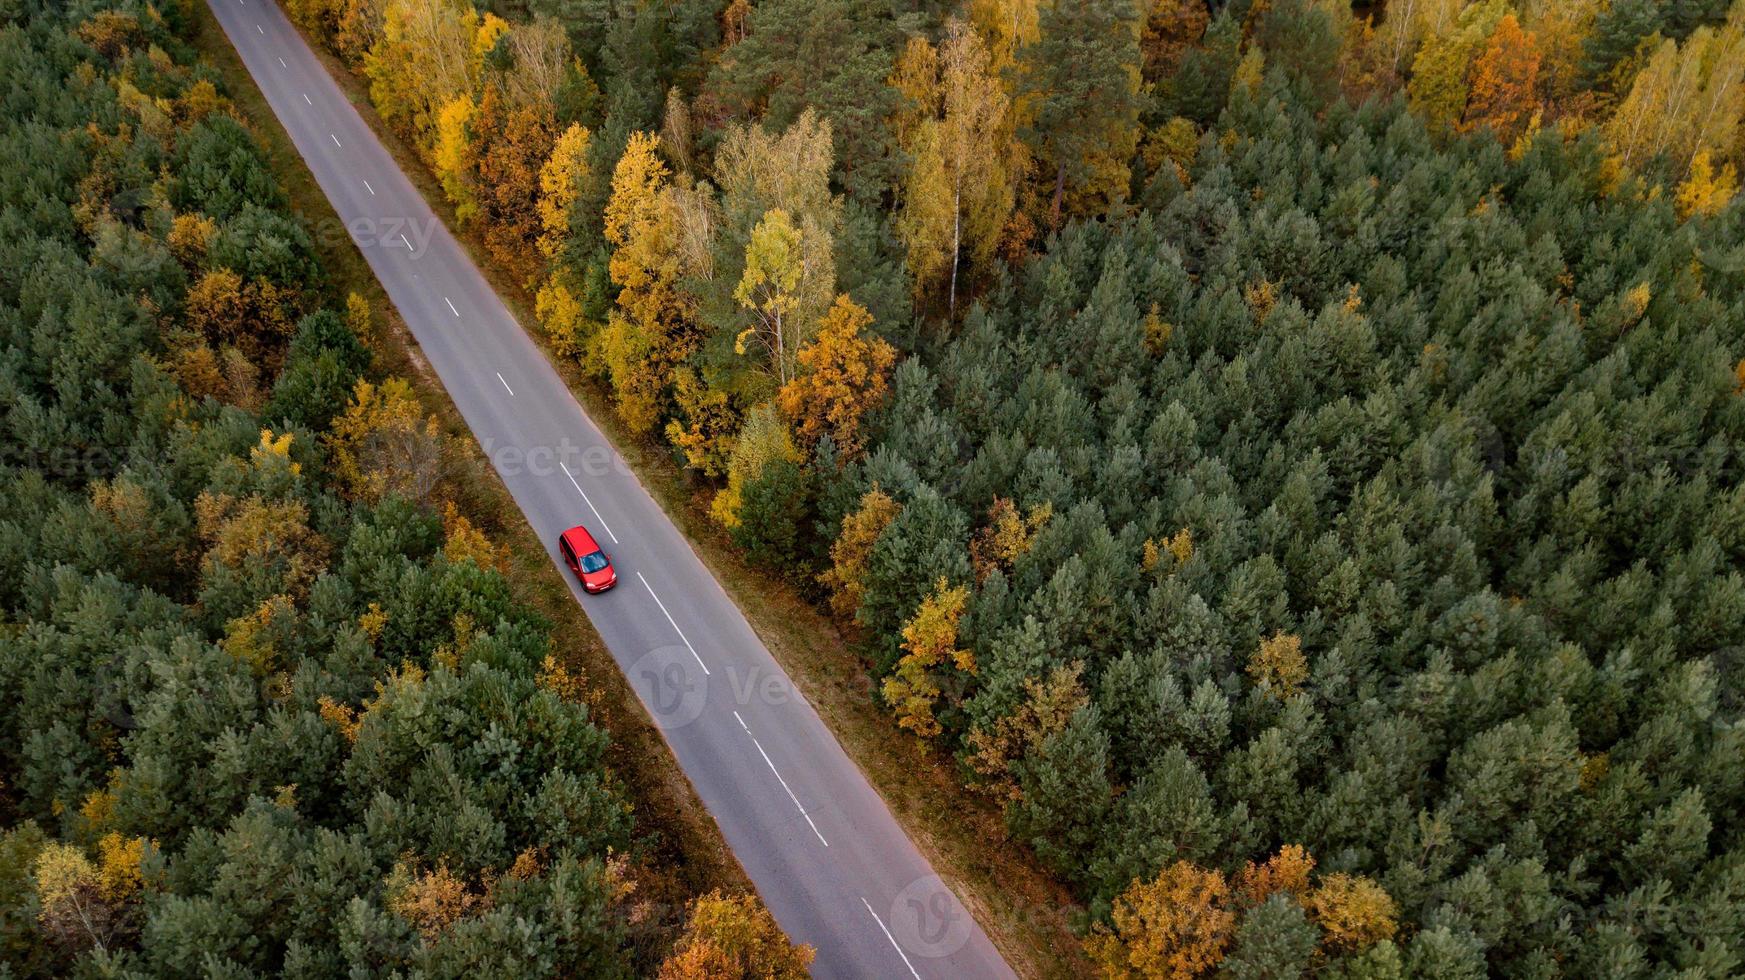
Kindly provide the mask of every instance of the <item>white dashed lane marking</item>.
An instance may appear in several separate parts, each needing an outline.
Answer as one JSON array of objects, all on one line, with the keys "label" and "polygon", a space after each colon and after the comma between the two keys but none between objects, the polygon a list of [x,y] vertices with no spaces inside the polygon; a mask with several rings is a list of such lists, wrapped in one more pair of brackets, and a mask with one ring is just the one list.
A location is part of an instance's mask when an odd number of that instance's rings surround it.
[{"label": "white dashed lane marking", "polygon": [[496,375],[505,388],[512,397],[514,397],[514,393],[500,372],[496,372]]},{"label": "white dashed lane marking", "polygon": [[666,608],[658,596],[639,571],[637,575],[656,602],[658,606],[681,639],[704,671],[706,677],[710,673],[706,665],[702,659]]},{"label": "white dashed lane marking", "polygon": [[[573,474],[568,470],[567,465],[560,459],[560,464],[572,484],[578,491],[593,512],[600,524],[607,532],[614,544],[618,543],[618,540],[604,520],[584,490],[580,486]],[[709,673],[705,664],[704,665],[705,674]],[[694,649],[692,649],[693,655],[696,656]],[[659,602],[658,597],[656,597],[657,604]],[[699,662],[701,666],[701,660],[699,656]],[[681,633],[681,639],[683,639],[683,634]],[[669,614],[669,621],[672,619]],[[687,640],[687,648],[689,644]],[[646,581],[643,582],[646,586]],[[652,595],[652,588],[650,590]]]},{"label": "white dashed lane marking", "polygon": [[920,980],[920,976],[901,947],[894,938],[884,923],[864,897],[860,898],[868,912],[873,916],[883,932],[902,958],[915,980]]},{"label": "white dashed lane marking", "polygon": [[823,836],[805,809],[774,765],[761,744],[755,736],[751,736],[754,745],[780,783],[782,787],[820,841],[828,848],[829,843]]}]

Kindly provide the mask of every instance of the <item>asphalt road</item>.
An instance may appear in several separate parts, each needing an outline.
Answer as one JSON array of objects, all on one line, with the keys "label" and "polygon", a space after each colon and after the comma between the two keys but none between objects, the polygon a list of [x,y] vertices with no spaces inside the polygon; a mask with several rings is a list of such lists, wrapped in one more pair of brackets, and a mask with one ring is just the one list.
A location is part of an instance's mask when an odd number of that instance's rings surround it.
[{"label": "asphalt road", "polygon": [[818,949],[813,974],[823,977],[976,978],[1014,975],[979,927],[933,871],[680,533],[635,478],[463,250],[441,224],[273,0],[207,0],[339,216],[394,302],[431,365],[555,562],[558,533],[584,523],[608,551],[619,573],[619,586],[600,596],[583,595],[566,569],[564,576],[647,708],[765,902],[791,937]]}]

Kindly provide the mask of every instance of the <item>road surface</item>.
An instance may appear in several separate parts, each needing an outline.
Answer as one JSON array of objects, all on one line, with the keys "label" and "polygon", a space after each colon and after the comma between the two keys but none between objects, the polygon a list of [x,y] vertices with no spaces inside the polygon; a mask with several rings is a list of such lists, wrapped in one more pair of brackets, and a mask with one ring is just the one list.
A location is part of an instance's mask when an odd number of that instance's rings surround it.
[{"label": "road surface", "polygon": [[813,971],[818,977],[976,978],[1014,975],[979,927],[937,876],[672,523],[631,473],[552,368],[272,0],[208,0],[221,25],[516,501],[553,558],[561,529],[587,524],[619,569],[619,586],[601,596],[583,596],[566,569],[564,576],[645,705],[763,899],[789,936],[817,948]]}]

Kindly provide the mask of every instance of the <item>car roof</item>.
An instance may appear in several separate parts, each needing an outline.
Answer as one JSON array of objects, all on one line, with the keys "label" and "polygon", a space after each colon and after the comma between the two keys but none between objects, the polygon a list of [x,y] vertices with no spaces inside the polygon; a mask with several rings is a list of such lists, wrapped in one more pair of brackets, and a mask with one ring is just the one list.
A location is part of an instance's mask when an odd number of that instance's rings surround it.
[{"label": "car roof", "polygon": [[578,525],[564,532],[563,537],[568,540],[573,550],[579,554],[587,554],[600,549],[596,541],[584,526]]}]

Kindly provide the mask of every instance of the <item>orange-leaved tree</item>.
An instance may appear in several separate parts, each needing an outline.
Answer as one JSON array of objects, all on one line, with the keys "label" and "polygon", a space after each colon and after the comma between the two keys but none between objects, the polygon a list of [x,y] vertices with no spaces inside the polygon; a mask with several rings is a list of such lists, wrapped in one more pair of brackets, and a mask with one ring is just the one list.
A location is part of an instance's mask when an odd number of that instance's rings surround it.
[{"label": "orange-leaved tree", "polygon": [[862,332],[874,322],[867,310],[844,294],[839,296],[820,324],[817,335],[797,352],[798,372],[778,391],[777,404],[792,423],[798,440],[809,449],[828,434],[844,458],[857,458],[864,450],[865,437],[862,424],[863,417],[884,400],[897,351],[881,338]]},{"label": "orange-leaved tree", "polygon": [[1538,107],[1538,90],[1541,55],[1536,36],[1522,29],[1515,15],[1510,12],[1499,21],[1472,70],[1470,88],[1462,128],[1466,130],[1489,127],[1503,143],[1512,143],[1525,129]]},{"label": "orange-leaved tree", "polygon": [[1115,900],[1111,926],[1098,926],[1085,943],[1088,955],[1108,978],[1192,980],[1209,974],[1229,949],[1236,917],[1229,907],[1229,886],[1222,873],[1179,860],[1150,881],[1136,880]]}]

